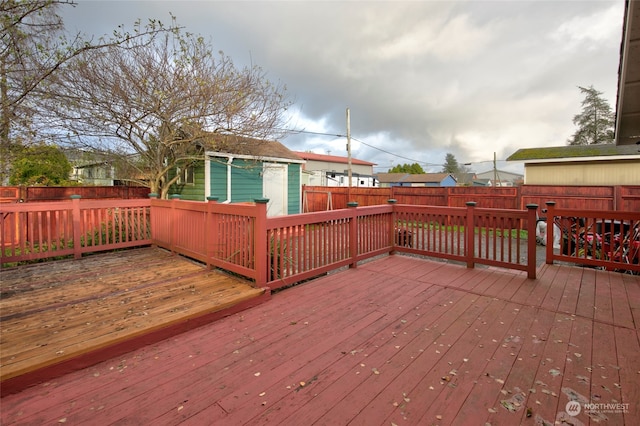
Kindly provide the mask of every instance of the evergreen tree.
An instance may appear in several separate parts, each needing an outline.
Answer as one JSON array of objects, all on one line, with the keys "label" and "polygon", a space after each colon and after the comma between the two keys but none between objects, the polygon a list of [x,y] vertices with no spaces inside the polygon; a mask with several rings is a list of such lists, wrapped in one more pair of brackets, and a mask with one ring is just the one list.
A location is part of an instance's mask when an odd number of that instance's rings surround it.
[{"label": "evergreen tree", "polygon": [[586,88],[578,86],[584,97],[582,104],[582,112],[574,116],[573,122],[577,127],[576,132],[568,140],[568,145],[583,145],[609,143],[614,143],[614,115],[608,102],[602,97],[602,93],[593,88],[593,86]]},{"label": "evergreen tree", "polygon": [[453,154],[451,153],[447,153],[445,158],[445,162],[441,171],[441,173],[445,173],[454,174],[454,175],[460,172],[460,166],[457,160]]},{"label": "evergreen tree", "polygon": [[397,173],[420,174],[424,174],[425,172],[423,168],[417,163],[412,163],[414,164],[409,164],[397,165],[392,168],[388,170],[388,173]]}]

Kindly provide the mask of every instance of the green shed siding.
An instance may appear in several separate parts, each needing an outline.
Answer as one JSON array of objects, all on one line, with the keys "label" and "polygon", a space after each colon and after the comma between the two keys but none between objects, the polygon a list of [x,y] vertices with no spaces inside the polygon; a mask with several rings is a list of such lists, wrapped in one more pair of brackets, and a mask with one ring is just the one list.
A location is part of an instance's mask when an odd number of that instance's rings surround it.
[{"label": "green shed siding", "polygon": [[[198,162],[194,167],[194,184],[173,184],[168,194],[179,194],[181,199],[195,201],[203,201],[205,198],[204,194],[205,192],[205,167],[204,162]],[[170,177],[175,176],[175,169],[170,175]]]},{"label": "green shed siding", "polygon": [[288,166],[288,177],[287,210],[287,214],[296,214],[301,212],[300,197],[301,199],[301,184],[300,180],[301,170],[301,165],[297,163],[290,163]]},{"label": "green shed siding", "polygon": [[227,165],[224,163],[225,159],[213,158],[210,162],[210,184],[211,196],[217,197],[219,202],[225,201],[227,197]]},{"label": "green shed siding", "polygon": [[[232,163],[230,170],[231,178],[231,202],[251,202],[258,198],[264,198],[263,168],[265,163],[256,160],[235,158]],[[301,212],[301,163],[280,163],[287,165],[287,202],[285,208],[287,214],[296,214]],[[227,201],[227,158],[213,157],[209,163],[210,167],[210,196],[217,197],[219,202]],[[204,185],[202,191],[204,195]]]},{"label": "green shed siding", "polygon": [[263,197],[263,185],[261,173],[262,171],[262,162],[238,159],[233,162],[234,167],[231,168],[231,180],[232,184],[231,191],[231,202],[249,202]]}]

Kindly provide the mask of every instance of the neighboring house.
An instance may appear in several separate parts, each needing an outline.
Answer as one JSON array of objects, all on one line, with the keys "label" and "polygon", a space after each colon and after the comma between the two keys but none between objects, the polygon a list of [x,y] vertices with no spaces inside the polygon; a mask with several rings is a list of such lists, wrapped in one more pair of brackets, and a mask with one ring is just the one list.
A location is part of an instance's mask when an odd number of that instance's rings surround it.
[{"label": "neighboring house", "polygon": [[492,183],[493,182],[489,179],[474,179],[471,186],[478,187],[489,187],[493,186]]},{"label": "neighboring house", "polygon": [[225,152],[205,151],[204,160],[177,170],[181,180],[172,188],[171,194],[180,194],[181,199],[189,200],[204,201],[209,197],[216,197],[220,203],[252,202],[260,198],[268,198],[267,215],[272,216],[301,213],[301,172],[304,161],[278,141],[269,141],[247,138],[236,138],[236,144],[226,144]]},{"label": "neighboring house", "polygon": [[485,172],[476,174],[476,179],[480,179],[482,181],[490,181],[490,186],[505,187],[510,187],[517,186],[522,183],[524,177],[520,174],[505,171],[497,170],[492,170]]},{"label": "neighboring house", "polygon": [[[310,152],[298,152],[297,150],[296,154],[306,162],[303,167],[304,171],[305,184],[313,186],[345,187],[349,186],[348,171],[348,158],[339,156],[317,154]],[[367,161],[351,158],[351,172],[352,177],[351,182],[351,187],[376,187],[376,182],[373,172],[373,167],[376,164]]]},{"label": "neighboring house", "polygon": [[457,173],[453,176],[455,177],[457,182],[457,186],[472,186],[477,179],[477,177],[476,173],[470,172],[459,172],[461,173]]},{"label": "neighboring house", "polygon": [[444,173],[430,173],[420,174],[398,173],[378,173],[377,177],[380,183],[380,187],[404,186],[411,187],[449,187],[456,186],[457,182],[455,178],[452,174]]},{"label": "neighboring house", "polygon": [[75,181],[83,185],[100,186],[114,186],[114,167],[106,162],[80,165],[73,165],[72,173],[69,180]]},{"label": "neighboring house", "polygon": [[625,145],[601,144],[599,145],[582,145],[520,149],[510,156],[506,161],[525,161],[525,172],[524,183],[531,185],[581,185],[586,186],[609,185],[640,185],[640,145]]},{"label": "neighboring house", "polygon": [[68,149],[64,150],[65,155],[72,166],[71,174],[69,180],[77,182],[83,185],[92,186],[114,186],[115,169],[112,163],[106,160],[106,156],[97,153],[93,153],[84,151]]},{"label": "neighboring house", "polygon": [[640,50],[637,45],[640,37],[640,1],[625,0],[624,22],[620,55],[615,130],[615,144],[578,146],[560,146],[544,148],[530,148],[520,149],[510,156],[507,161],[524,161],[525,169],[524,183],[531,185],[580,185],[584,186],[611,185],[640,185]]}]

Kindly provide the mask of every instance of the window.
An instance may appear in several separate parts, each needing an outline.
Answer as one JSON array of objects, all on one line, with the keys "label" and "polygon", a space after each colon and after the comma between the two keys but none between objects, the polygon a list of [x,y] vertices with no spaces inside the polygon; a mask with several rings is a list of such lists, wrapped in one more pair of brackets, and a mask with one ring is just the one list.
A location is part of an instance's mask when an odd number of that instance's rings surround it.
[{"label": "window", "polygon": [[194,185],[195,183],[195,174],[194,167],[195,166],[191,165],[187,167],[186,167],[184,171],[183,180],[185,184]]},{"label": "window", "polygon": [[176,174],[178,175],[178,179],[176,183],[179,185],[195,185],[195,173],[193,165],[189,165],[185,169],[181,169],[179,166],[176,170]]}]

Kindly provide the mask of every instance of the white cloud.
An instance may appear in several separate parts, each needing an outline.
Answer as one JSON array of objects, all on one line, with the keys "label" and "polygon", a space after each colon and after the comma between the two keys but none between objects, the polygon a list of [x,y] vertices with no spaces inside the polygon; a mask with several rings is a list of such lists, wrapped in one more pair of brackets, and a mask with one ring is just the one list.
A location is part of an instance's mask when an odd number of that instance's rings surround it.
[{"label": "white cloud", "polygon": [[613,38],[621,39],[621,34],[622,16],[620,12],[620,5],[616,3],[604,10],[600,10],[585,16],[576,16],[560,24],[554,32],[550,33],[549,38],[561,45],[564,51],[582,48],[590,50],[595,50],[597,45],[609,41]]},{"label": "white cloud", "polygon": [[[345,109],[351,108],[353,137],[387,152],[361,145],[354,152],[358,158],[388,165],[395,152],[395,165],[413,160],[440,164],[448,151],[461,160],[491,160],[494,150],[506,157],[519,148],[565,144],[573,129],[572,116],[580,110],[580,94],[577,86],[594,85],[612,104],[615,100],[624,1],[496,1],[492,2],[420,1],[311,1],[307,2],[253,1],[238,2],[204,1],[127,1],[127,7],[114,7],[110,1],[88,2],[81,0],[76,8],[63,8],[66,24],[105,35],[121,23],[131,23],[137,18],[159,18],[166,22],[171,10],[185,29],[212,39],[214,50],[222,50],[240,66],[251,62],[262,67],[271,79],[285,83],[294,101],[290,126],[320,133],[345,134]],[[338,138],[300,134],[287,137],[283,142],[294,149],[345,155],[344,144]]]}]

